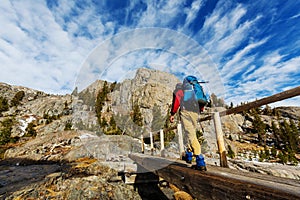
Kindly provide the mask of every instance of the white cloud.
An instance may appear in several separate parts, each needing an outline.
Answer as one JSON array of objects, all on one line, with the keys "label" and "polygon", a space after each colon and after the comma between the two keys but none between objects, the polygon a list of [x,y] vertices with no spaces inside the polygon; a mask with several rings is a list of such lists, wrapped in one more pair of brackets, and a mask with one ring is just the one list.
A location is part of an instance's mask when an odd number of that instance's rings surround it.
[{"label": "white cloud", "polygon": [[[72,89],[75,81],[76,73],[80,66],[79,65],[89,50],[86,48],[91,46],[91,42],[85,41],[81,41],[81,45],[87,44],[84,46],[80,46],[71,40],[75,40],[67,32],[63,30],[47,7],[42,1],[38,2],[28,3],[28,1],[16,1],[11,4],[2,5],[1,10],[6,10],[5,15],[0,18],[1,24],[5,24],[0,33],[0,51],[5,52],[1,54],[1,59],[2,63],[1,68],[6,73],[1,73],[0,79],[5,82],[21,85],[41,90],[52,93],[64,93],[68,90],[61,87]],[[15,73],[8,73],[12,70]]]},{"label": "white cloud", "polygon": [[183,2],[180,0],[173,0],[171,1],[165,1],[157,2],[151,1],[147,3],[147,8],[144,13],[140,13],[141,15],[142,16],[138,16],[138,27],[151,27],[158,26],[162,27],[167,26],[173,21],[177,18],[176,17],[182,13],[182,6]]},{"label": "white cloud", "polygon": [[[255,29],[255,24],[262,16],[253,16],[253,19],[248,18],[246,21],[242,21],[242,18],[246,15],[247,11],[243,5],[239,4],[235,5],[228,1],[220,1],[217,5],[213,12],[207,17],[204,23],[203,28],[199,31],[198,35],[199,39],[204,46],[212,57],[215,63],[221,64],[224,57],[228,53],[238,48],[241,43],[248,40],[250,32]],[[227,8],[234,7],[231,9]]]},{"label": "white cloud", "polygon": [[225,80],[228,81],[234,76],[242,71],[244,71],[249,66],[250,66],[253,61],[254,61],[255,57],[250,55],[251,56],[246,55],[256,48],[260,46],[266,42],[267,40],[268,39],[264,39],[260,41],[255,43],[252,43],[244,47],[242,50],[238,51],[234,54],[232,59],[225,63],[223,67],[222,68],[221,73]]},{"label": "white cloud", "polygon": [[191,6],[191,8],[186,8],[185,7],[184,12],[187,16],[185,20],[185,23],[183,27],[178,29],[183,31],[187,29],[188,29],[189,25],[194,21],[197,16],[199,11],[203,5],[204,2],[201,0],[196,0],[195,2],[194,0]]},{"label": "white cloud", "polygon": [[[228,96],[228,101],[237,103],[240,102],[252,101],[283,91],[290,89],[294,87],[298,86],[297,80],[295,83],[293,75],[299,73],[300,65],[300,57],[297,57],[286,60],[284,55],[280,55],[278,50],[270,53],[261,58],[263,61],[263,65],[259,67],[254,66],[248,71],[243,72],[243,78],[237,83],[232,86],[227,86],[232,93]],[[294,100],[287,100],[272,104],[273,105],[298,105],[297,101],[293,99]],[[289,85],[288,88],[282,86],[284,85]],[[252,73],[249,73],[250,70]]]}]

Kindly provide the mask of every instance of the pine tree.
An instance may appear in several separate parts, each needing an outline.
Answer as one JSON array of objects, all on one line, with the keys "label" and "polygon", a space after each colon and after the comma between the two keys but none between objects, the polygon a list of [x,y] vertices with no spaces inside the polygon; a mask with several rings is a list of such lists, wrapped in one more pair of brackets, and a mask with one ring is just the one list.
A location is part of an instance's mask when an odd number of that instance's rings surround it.
[{"label": "pine tree", "polygon": [[109,127],[108,127],[106,132],[105,133],[105,134],[114,135],[121,135],[122,133],[122,132],[117,125],[116,120],[115,122],[114,116],[111,116],[110,120],[109,121]]},{"label": "pine tree", "polygon": [[282,164],[286,164],[288,160],[287,156],[283,153],[281,152],[279,152],[278,157],[280,161]]},{"label": "pine tree", "polygon": [[299,135],[298,130],[293,120],[289,120],[289,122],[288,122],[284,119],[283,123],[280,124],[281,135],[283,148],[282,147],[282,152],[284,159],[293,163],[296,163],[297,161],[295,157],[295,152],[296,154],[299,150],[299,145],[298,147],[299,141]]},{"label": "pine tree", "polygon": [[271,156],[274,158],[278,157],[277,156],[277,151],[275,147],[272,147],[271,150]]},{"label": "pine tree", "polygon": [[34,136],[35,138],[36,134],[37,134],[35,129],[34,128],[35,126],[33,122],[32,122],[28,124],[26,130],[25,129],[26,133],[25,136],[30,137]]},{"label": "pine tree", "polygon": [[143,120],[142,113],[141,113],[139,105],[136,103],[135,103],[133,107],[132,119],[135,124],[141,127],[142,125],[143,127]]},{"label": "pine tree", "polygon": [[72,130],[72,122],[73,121],[69,120],[65,123],[65,127],[64,130]]},{"label": "pine tree", "polygon": [[294,153],[298,152],[299,148],[298,149],[299,139],[299,132],[297,127],[295,123],[291,118],[289,121],[290,126],[289,141],[290,147],[293,153]]},{"label": "pine tree", "polygon": [[263,112],[264,115],[268,115],[271,116],[272,114],[272,108],[271,110],[270,106],[266,105],[262,112]]},{"label": "pine tree", "polygon": [[13,123],[14,125],[14,120],[10,118],[6,119],[5,120],[0,122],[1,123],[0,136],[0,145],[6,144],[6,143],[14,141],[13,140],[13,138],[11,138],[11,134]]},{"label": "pine tree", "polygon": [[106,80],[103,85],[103,87],[98,93],[96,99],[95,109],[96,115],[97,116],[99,123],[101,120],[102,110],[105,104],[105,101],[109,100],[108,99],[107,94],[108,96],[109,90],[108,85]]},{"label": "pine tree", "polygon": [[106,129],[108,125],[108,124],[107,120],[103,117],[100,121],[100,126],[103,128],[101,129]]},{"label": "pine tree", "polygon": [[271,131],[273,133],[274,137],[274,144],[277,149],[281,149],[281,140],[282,142],[280,135],[281,137],[280,129],[278,128],[277,127],[276,123],[273,121],[272,120]]},{"label": "pine tree", "polygon": [[255,109],[254,114],[253,127],[255,131],[256,133],[257,131],[258,136],[259,144],[264,145],[266,145],[266,126],[258,114],[258,111],[256,110]]},{"label": "pine tree", "polygon": [[1,113],[5,111],[8,111],[9,110],[9,106],[8,101],[5,97],[0,96],[0,115],[1,117]]}]

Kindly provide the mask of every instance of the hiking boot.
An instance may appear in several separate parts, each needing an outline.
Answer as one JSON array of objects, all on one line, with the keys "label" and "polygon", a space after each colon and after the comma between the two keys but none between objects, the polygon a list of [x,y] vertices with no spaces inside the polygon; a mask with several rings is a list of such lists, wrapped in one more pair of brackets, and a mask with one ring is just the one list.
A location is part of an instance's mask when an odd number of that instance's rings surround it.
[{"label": "hiking boot", "polygon": [[206,171],[206,169],[207,171],[206,166],[203,155],[201,154],[199,155],[197,155],[196,158],[196,169],[202,171]]},{"label": "hiking boot", "polygon": [[191,164],[192,163],[193,153],[190,151],[186,151],[186,153],[184,159],[187,163]]}]

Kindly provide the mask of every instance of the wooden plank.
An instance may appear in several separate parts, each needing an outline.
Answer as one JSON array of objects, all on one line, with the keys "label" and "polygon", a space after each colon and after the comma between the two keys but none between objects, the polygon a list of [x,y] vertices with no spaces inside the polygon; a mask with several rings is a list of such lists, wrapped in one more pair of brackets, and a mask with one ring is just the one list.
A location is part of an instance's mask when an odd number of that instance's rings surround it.
[{"label": "wooden plank", "polygon": [[208,171],[203,172],[188,168],[182,161],[177,161],[170,159],[165,159],[157,157],[138,154],[130,154],[129,157],[148,170],[156,174],[164,179],[168,182],[173,184],[192,195],[194,198],[201,199],[234,199],[238,200],[247,199],[271,199],[275,200],[290,199],[300,199],[300,185],[299,181],[290,179],[264,175],[252,172],[243,172],[232,169],[213,166],[208,166]]}]

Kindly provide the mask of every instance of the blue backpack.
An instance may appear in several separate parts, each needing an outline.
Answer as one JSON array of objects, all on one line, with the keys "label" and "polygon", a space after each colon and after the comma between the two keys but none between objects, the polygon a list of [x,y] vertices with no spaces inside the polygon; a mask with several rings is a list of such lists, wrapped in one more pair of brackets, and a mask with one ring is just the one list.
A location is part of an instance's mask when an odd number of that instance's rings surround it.
[{"label": "blue backpack", "polygon": [[190,110],[199,109],[199,107],[203,107],[208,104],[208,100],[205,94],[204,93],[202,86],[199,83],[198,79],[194,76],[190,76],[192,75],[185,77],[183,81],[183,89],[184,93],[183,102],[184,106],[190,109]]}]

